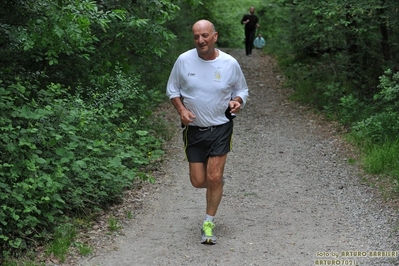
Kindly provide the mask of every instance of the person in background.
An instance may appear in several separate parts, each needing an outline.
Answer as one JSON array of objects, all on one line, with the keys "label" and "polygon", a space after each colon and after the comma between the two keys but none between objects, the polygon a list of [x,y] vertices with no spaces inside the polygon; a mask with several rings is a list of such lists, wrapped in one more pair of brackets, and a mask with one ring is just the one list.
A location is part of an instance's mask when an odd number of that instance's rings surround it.
[{"label": "person in background", "polygon": [[260,27],[258,18],[255,14],[254,16],[255,11],[255,7],[250,7],[249,12],[249,14],[244,15],[240,23],[245,25],[245,44],[246,54],[247,56],[251,55],[253,46],[253,42],[255,37],[256,31],[256,29]]},{"label": "person in background", "polygon": [[264,39],[260,33],[259,33],[257,37],[255,39],[253,43],[253,45],[256,47],[254,48],[261,49],[265,46],[266,43]]},{"label": "person in background", "polygon": [[219,35],[212,22],[205,20],[199,20],[192,27],[192,31],[195,48],[187,51],[178,57],[172,69],[167,84],[166,93],[179,114],[183,129],[183,140],[186,157],[189,163],[189,173],[191,184],[196,188],[206,188],[206,213],[201,229],[201,244],[216,244],[217,239],[214,233],[215,224],[214,219],[222,198],[223,188],[224,183],[223,178],[224,169],[228,153],[231,149],[231,145],[233,129],[233,118],[245,104],[248,94],[248,87],[241,68],[235,58],[214,47]]}]

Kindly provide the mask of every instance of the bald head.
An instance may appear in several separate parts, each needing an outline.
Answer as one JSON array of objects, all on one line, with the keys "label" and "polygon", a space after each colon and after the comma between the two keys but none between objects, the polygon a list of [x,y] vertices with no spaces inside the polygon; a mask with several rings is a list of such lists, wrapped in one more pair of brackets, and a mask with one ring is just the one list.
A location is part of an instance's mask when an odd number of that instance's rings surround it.
[{"label": "bald head", "polygon": [[210,32],[215,33],[216,31],[213,23],[207,20],[198,20],[192,27],[192,31],[194,32],[195,30],[202,29],[207,29],[209,31],[210,29]]}]

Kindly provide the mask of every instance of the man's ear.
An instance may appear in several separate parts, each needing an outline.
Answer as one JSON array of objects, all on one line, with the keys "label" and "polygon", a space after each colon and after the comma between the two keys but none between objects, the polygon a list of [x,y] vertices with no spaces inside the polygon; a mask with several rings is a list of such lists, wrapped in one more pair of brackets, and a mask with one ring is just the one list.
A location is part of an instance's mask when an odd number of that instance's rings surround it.
[{"label": "man's ear", "polygon": [[217,41],[218,37],[218,32],[216,32],[214,33],[215,43]]}]

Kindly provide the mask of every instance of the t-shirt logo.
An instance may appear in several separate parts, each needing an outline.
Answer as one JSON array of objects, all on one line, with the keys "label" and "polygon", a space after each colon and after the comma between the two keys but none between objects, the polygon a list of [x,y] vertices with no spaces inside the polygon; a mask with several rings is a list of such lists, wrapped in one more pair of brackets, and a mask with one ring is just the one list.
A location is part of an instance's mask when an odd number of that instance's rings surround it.
[{"label": "t-shirt logo", "polygon": [[221,74],[217,71],[214,73],[214,77],[216,81],[220,81],[221,77]]}]

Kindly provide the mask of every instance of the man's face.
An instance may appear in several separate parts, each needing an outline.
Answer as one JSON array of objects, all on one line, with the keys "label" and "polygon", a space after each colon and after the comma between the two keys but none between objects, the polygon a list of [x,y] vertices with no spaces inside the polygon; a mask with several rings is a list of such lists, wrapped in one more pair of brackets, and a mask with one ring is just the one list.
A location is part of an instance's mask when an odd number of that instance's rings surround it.
[{"label": "man's face", "polygon": [[253,8],[252,6],[249,11],[250,11],[250,14],[254,14],[255,10],[254,6]]},{"label": "man's face", "polygon": [[216,41],[217,41],[218,33],[214,31],[212,24],[206,21],[200,21],[195,24],[194,25],[192,29],[195,45],[198,53],[201,58],[205,59],[209,59],[208,56],[213,55]]}]

